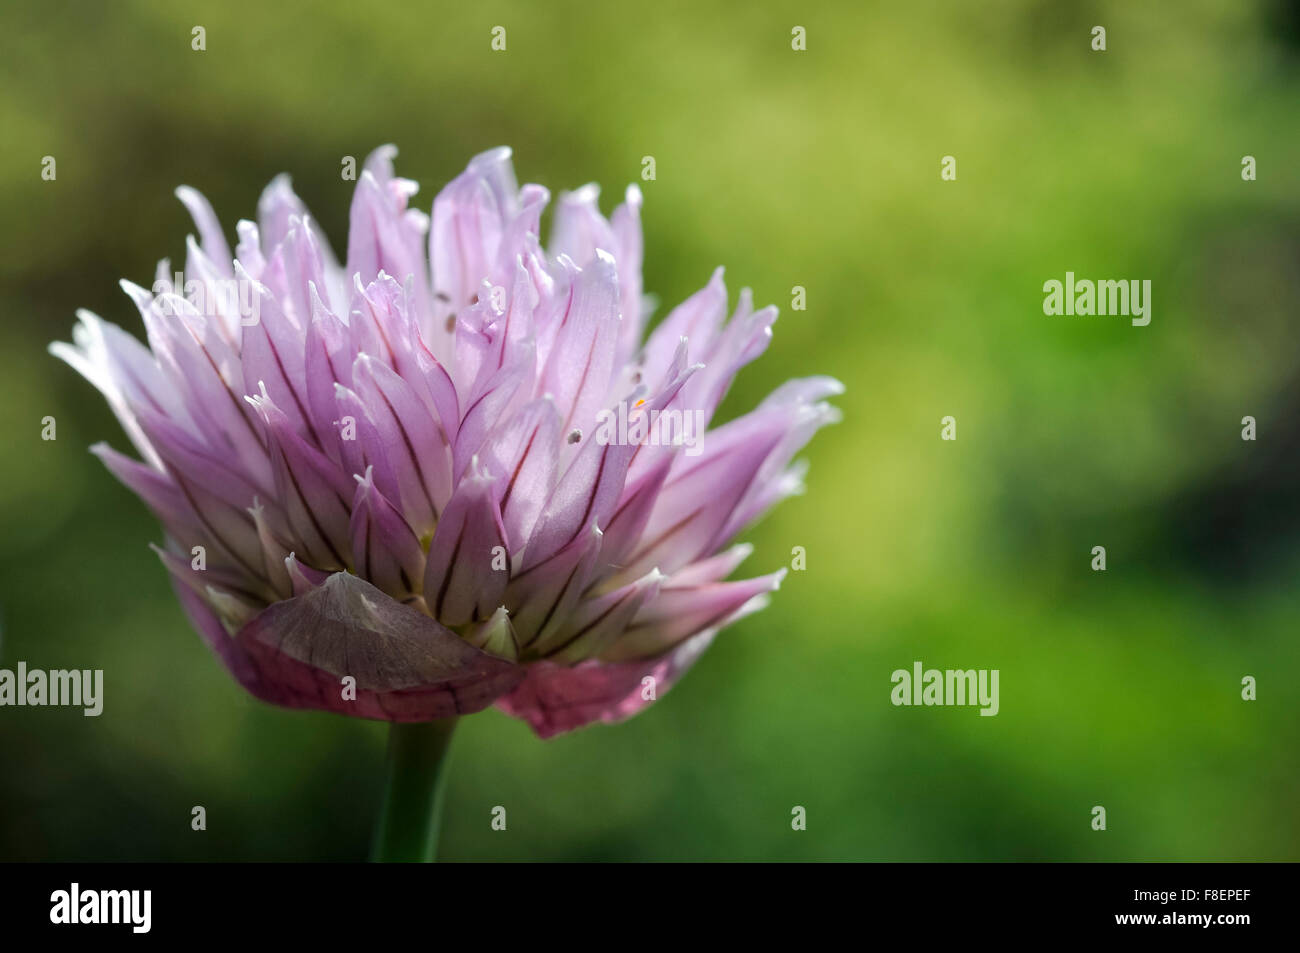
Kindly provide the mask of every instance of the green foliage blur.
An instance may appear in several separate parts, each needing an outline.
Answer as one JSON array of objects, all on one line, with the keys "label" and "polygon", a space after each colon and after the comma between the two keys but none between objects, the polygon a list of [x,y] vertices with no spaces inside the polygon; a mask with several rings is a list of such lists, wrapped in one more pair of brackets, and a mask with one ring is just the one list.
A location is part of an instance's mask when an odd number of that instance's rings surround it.
[{"label": "green foliage blur", "polygon": [[[399,145],[398,172],[422,183],[422,206],[481,149],[511,144],[520,178],[559,191],[599,181],[607,212],[653,154],[658,179],[645,183],[646,285],[667,310],[725,264],[730,287],[783,307],[771,349],[738,380],[724,411],[740,414],[787,377],[826,372],[845,381],[844,420],[810,444],[808,490],[749,531],[751,574],[789,565],[793,546],[808,552],[767,610],[727,630],[682,683],[643,716],[543,743],[495,709],[461,721],[455,743],[441,857],[462,860],[1300,860],[1300,501],[1300,13],[1296,3],[996,0],[980,3],[661,3],[41,2],[0,5],[0,667],[104,668],[105,714],[88,719],[77,709],[0,708],[0,859],[362,860],[381,791],[385,725],[263,706],[243,694],[190,630],[147,543],[161,536],[148,512],[85,451],[96,440],[130,448],[97,392],[44,349],[69,335],[78,306],[142,333],[119,276],[148,286],[159,258],[181,263],[190,222],[172,189],[185,182],[208,195],[231,236],[271,176],[286,170],[336,249],[344,250],[351,189],[340,162],[388,141]],[[889,674],[918,660],[933,668],[999,668],[1002,712],[891,706]],[[1044,316],[1042,283],[1070,270],[1082,277],[1152,279],[1153,322]],[[958,441],[940,441],[940,417],[957,417]],[[957,157],[958,180],[940,182],[941,156]],[[1107,572],[1089,570],[1092,546],[1107,546]],[[1106,53],[1089,49],[1093,24],[1108,29]],[[1242,416],[1258,418],[1258,441],[1240,439]],[[1258,678],[1258,701],[1240,699],[1242,676]],[[207,808],[208,831],[190,830],[192,806]],[[1107,807],[1108,831],[1090,829],[1092,806]],[[807,27],[807,52],[791,51],[793,25]],[[489,49],[493,26],[507,27],[507,51]],[[807,311],[789,310],[794,285],[807,288]],[[508,831],[489,828],[495,805],[508,808]],[[1258,158],[1258,181],[1240,178],[1245,154]],[[790,830],[793,806],[807,808],[808,830]],[[40,440],[43,416],[57,418],[57,441]],[[41,180],[44,155],[57,157],[57,181]],[[207,51],[191,50],[192,26],[205,26]]]}]

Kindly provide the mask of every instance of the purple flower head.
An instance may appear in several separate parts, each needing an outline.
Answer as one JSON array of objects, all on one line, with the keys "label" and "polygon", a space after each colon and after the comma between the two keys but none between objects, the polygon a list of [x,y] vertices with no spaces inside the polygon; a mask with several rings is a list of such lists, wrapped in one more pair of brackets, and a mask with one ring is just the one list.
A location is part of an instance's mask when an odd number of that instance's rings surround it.
[{"label": "purple flower head", "polygon": [[729,319],[721,270],[645,337],[638,189],[606,220],[592,185],[560,197],[547,250],[540,245],[539,220],[550,194],[538,185],[517,186],[507,148],[483,153],[436,197],[430,217],[407,206],[417,187],[392,173],[393,146],[370,155],[353,197],[345,265],[341,265],[284,176],[272,181],[259,200],[257,222],[240,221],[233,255],[208,202],[191,188],[177,190],[197,223],[182,273],[161,262],[152,290],[122,282],[143,316],[148,345],[83,310],[71,344],[50,347],[103,392],[142,459],[137,461],[100,444],[92,450],[157,515],[167,532],[160,556],[193,623],[241,685],[266,702],[394,721],[428,721],[498,705],[544,736],[633,714],[671,686],[725,624],[761,607],[784,573],[724,582],[750,550],[727,544],[774,503],[800,489],[802,469],[790,459],[837,412],[823,400],[843,389],[825,376],[789,381],[747,415],[709,430],[712,414],[738,370],[766,349],[777,309],[754,310],[746,289]]}]

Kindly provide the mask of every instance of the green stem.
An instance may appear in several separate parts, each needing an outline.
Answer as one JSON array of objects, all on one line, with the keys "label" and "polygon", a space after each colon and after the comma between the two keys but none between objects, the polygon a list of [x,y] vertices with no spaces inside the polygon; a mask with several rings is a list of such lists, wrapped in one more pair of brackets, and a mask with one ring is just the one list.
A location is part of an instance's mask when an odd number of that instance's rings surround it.
[{"label": "green stem", "polygon": [[434,862],[436,857],[444,788],[446,757],[456,722],[454,717],[428,723],[392,724],[389,735],[385,792],[371,857],[373,862]]}]

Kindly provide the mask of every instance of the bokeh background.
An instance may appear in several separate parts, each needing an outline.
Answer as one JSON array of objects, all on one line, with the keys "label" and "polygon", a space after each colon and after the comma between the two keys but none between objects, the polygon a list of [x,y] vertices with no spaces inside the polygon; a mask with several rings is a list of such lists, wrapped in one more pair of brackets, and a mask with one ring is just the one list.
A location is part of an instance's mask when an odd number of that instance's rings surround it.
[{"label": "bokeh background", "polygon": [[[62,2],[42,0],[0,6],[0,667],[104,668],[106,712],[95,720],[74,709],[0,708],[0,859],[363,859],[381,789],[384,725],[266,707],[244,696],[189,630],[147,542],[161,539],[153,519],[85,450],[93,441],[128,444],[94,389],[45,352],[83,305],[139,334],[139,318],[116,279],[150,283],[157,258],[181,261],[190,222],[171,190],[183,182],[205,191],[231,233],[272,175],[286,170],[336,248],[344,248],[352,183],[340,180],[340,159],[392,141],[424,207],[476,151],[511,144],[520,178],[559,190],[599,181],[609,208],[652,154],[658,175],[645,189],[646,285],[668,307],[703,285],[714,267],[783,308],[772,348],[738,380],[725,408],[741,413],[788,376],[829,372],[847,383],[843,421],[809,446],[809,489],[749,532],[755,572],[788,565],[794,545],[809,554],[766,611],[730,629],[667,699],[633,721],[544,742],[495,710],[462,721],[455,744],[442,852],[444,859],[1300,860],[1300,361],[1300,5],[1273,1],[1094,2],[686,3]],[[928,666],[1001,670],[1001,714],[890,705],[890,673],[919,659]],[[1042,283],[1069,270],[1093,278],[1151,278],[1153,322],[1043,315]],[[940,156],[957,156],[958,181],[940,182]],[[939,440],[941,416],[958,418],[957,442]],[[1108,571],[1089,570],[1092,546],[1108,547]],[[1090,51],[1092,25],[1108,28],[1107,52]],[[207,808],[208,832],[190,831],[190,808]],[[807,311],[789,310],[792,286],[807,287]],[[508,831],[489,829],[493,806],[507,806]],[[1239,439],[1245,414],[1258,418],[1258,441]],[[1242,676],[1258,678],[1258,701],[1240,699]],[[807,27],[807,52],[791,52],[793,25]],[[1092,806],[1107,807],[1108,831],[1090,829]],[[58,440],[40,440],[42,416],[56,416]],[[791,831],[792,806],[808,809],[808,830]],[[489,49],[493,26],[507,27],[507,51]],[[190,50],[192,26],[207,28],[207,51]],[[43,155],[57,157],[57,181],[41,181]],[[1258,158],[1258,181],[1239,176],[1245,154]]]}]

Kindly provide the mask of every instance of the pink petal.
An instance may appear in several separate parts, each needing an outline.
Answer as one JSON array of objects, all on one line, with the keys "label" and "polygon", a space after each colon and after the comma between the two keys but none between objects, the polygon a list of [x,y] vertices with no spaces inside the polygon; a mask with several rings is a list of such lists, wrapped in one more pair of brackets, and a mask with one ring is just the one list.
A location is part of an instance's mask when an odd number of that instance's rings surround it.
[{"label": "pink petal", "polygon": [[665,576],[654,570],[635,582],[580,603],[565,623],[546,637],[535,641],[530,647],[531,652],[562,664],[573,664],[599,655],[620,637],[644,605],[655,600]]},{"label": "pink petal", "polygon": [[422,592],[424,571],[424,553],[418,538],[396,507],[374,487],[371,470],[365,476],[357,479],[358,486],[352,504],[351,527],[351,541],[356,573],[398,600]]},{"label": "pink petal", "polygon": [[768,594],[777,590],[786,573],[784,569],[775,573],[753,579],[675,588],[671,580],[659,588],[657,596],[645,602],[631,626],[600,656],[604,659],[617,662],[657,657],[704,631],[715,631],[766,605]]},{"label": "pink petal", "polygon": [[630,360],[640,346],[646,315],[642,302],[643,285],[642,281],[643,239],[640,220],[641,192],[637,185],[629,185],[626,190],[624,203],[617,207],[611,215],[610,221],[617,245],[616,257],[621,295],[621,309],[623,316],[623,329],[618,358],[620,363]]},{"label": "pink petal", "polygon": [[722,270],[720,266],[714,272],[708,284],[670,312],[651,334],[645,348],[644,373],[653,381],[666,374],[682,337],[688,338],[690,358],[696,361],[707,360],[726,315],[727,294]]},{"label": "pink petal", "polygon": [[447,625],[458,625],[488,618],[502,604],[509,576],[505,531],[495,496],[495,480],[486,474],[472,473],[459,485],[439,523],[430,547],[425,573],[424,592],[427,605],[435,618]]},{"label": "pink petal", "polygon": [[335,462],[343,462],[341,416],[335,390],[336,382],[350,387],[352,363],[355,357],[346,325],[324,305],[318,294],[313,294],[313,314],[306,333],[304,370],[306,381],[307,403],[315,431],[321,439],[323,451]]},{"label": "pink petal", "polygon": [[590,661],[571,668],[544,661],[528,666],[526,679],[510,694],[496,702],[503,711],[528,722],[539,737],[549,738],[596,721],[612,723],[631,717],[665,694],[706,649],[714,635],[706,632],[682,645],[664,657],[653,661],[612,664]]},{"label": "pink petal", "polygon": [[230,265],[232,258],[230,250],[217,218],[208,200],[198,191],[188,186],[180,186],[175,191],[175,195],[185,206],[192,216],[200,237],[205,255],[220,268],[223,277],[234,277]]},{"label": "pink petal", "polygon": [[750,414],[704,436],[703,451],[697,458],[681,457],[661,490],[640,542],[628,560],[627,574],[634,577],[656,566],[668,574],[716,548],[715,540],[758,473],[762,464],[782,437],[783,416]]},{"label": "pink petal", "polygon": [[263,417],[267,433],[276,486],[276,497],[285,509],[293,538],[302,541],[307,559],[318,568],[341,569],[349,564],[350,548],[349,510],[353,494],[351,482],[325,455],[300,437],[284,414],[269,397],[247,398]]},{"label": "pink petal", "polygon": [[559,450],[561,439],[559,414],[549,397],[532,402],[508,420],[483,447],[482,458],[488,471],[497,475],[497,487],[507,539],[512,555],[521,551],[556,483]]},{"label": "pink petal", "polygon": [[375,425],[377,437],[386,454],[399,488],[399,493],[395,500],[418,536],[431,532],[438,521],[440,512],[452,495],[451,452],[436,421],[412,387],[388,366],[363,353],[357,357],[353,370],[354,388],[368,410]]},{"label": "pink petal", "polygon": [[258,229],[263,249],[274,250],[288,233],[291,226],[290,219],[294,217],[302,218],[307,212],[306,207],[294,192],[288,175],[282,174],[275,177],[262,193],[258,203]]},{"label": "pink petal", "polygon": [[576,534],[572,540],[553,555],[523,570],[511,580],[504,603],[511,613],[512,622],[521,647],[527,649],[535,641],[548,638],[552,632],[567,623],[582,594],[593,580],[598,563],[601,544],[601,533],[593,520]]},{"label": "pink petal", "polygon": [[[266,392],[281,410],[295,431],[321,447],[322,439],[317,433],[308,410],[309,400],[306,390],[305,359],[305,336],[287,319],[268,287],[258,284],[260,316],[258,323],[242,327],[241,357],[245,386],[250,389],[265,386]],[[253,281],[237,266],[240,280]]]},{"label": "pink petal", "polygon": [[347,273],[359,276],[363,283],[370,283],[382,272],[395,277],[400,285],[411,279],[417,313],[428,314],[431,302],[427,261],[424,255],[425,222],[422,214],[407,212],[406,203],[415,190],[414,183],[393,177],[391,158],[396,155],[396,147],[386,146],[375,151],[369,158],[357,184],[351,208],[347,261]]},{"label": "pink petal", "polygon": [[553,396],[564,419],[563,430],[566,434],[573,428],[588,436],[595,424],[597,411],[606,406],[614,376],[614,356],[621,329],[618,300],[617,272],[612,258],[601,252],[575,279],[570,305],[559,326],[541,378],[541,388]]}]

